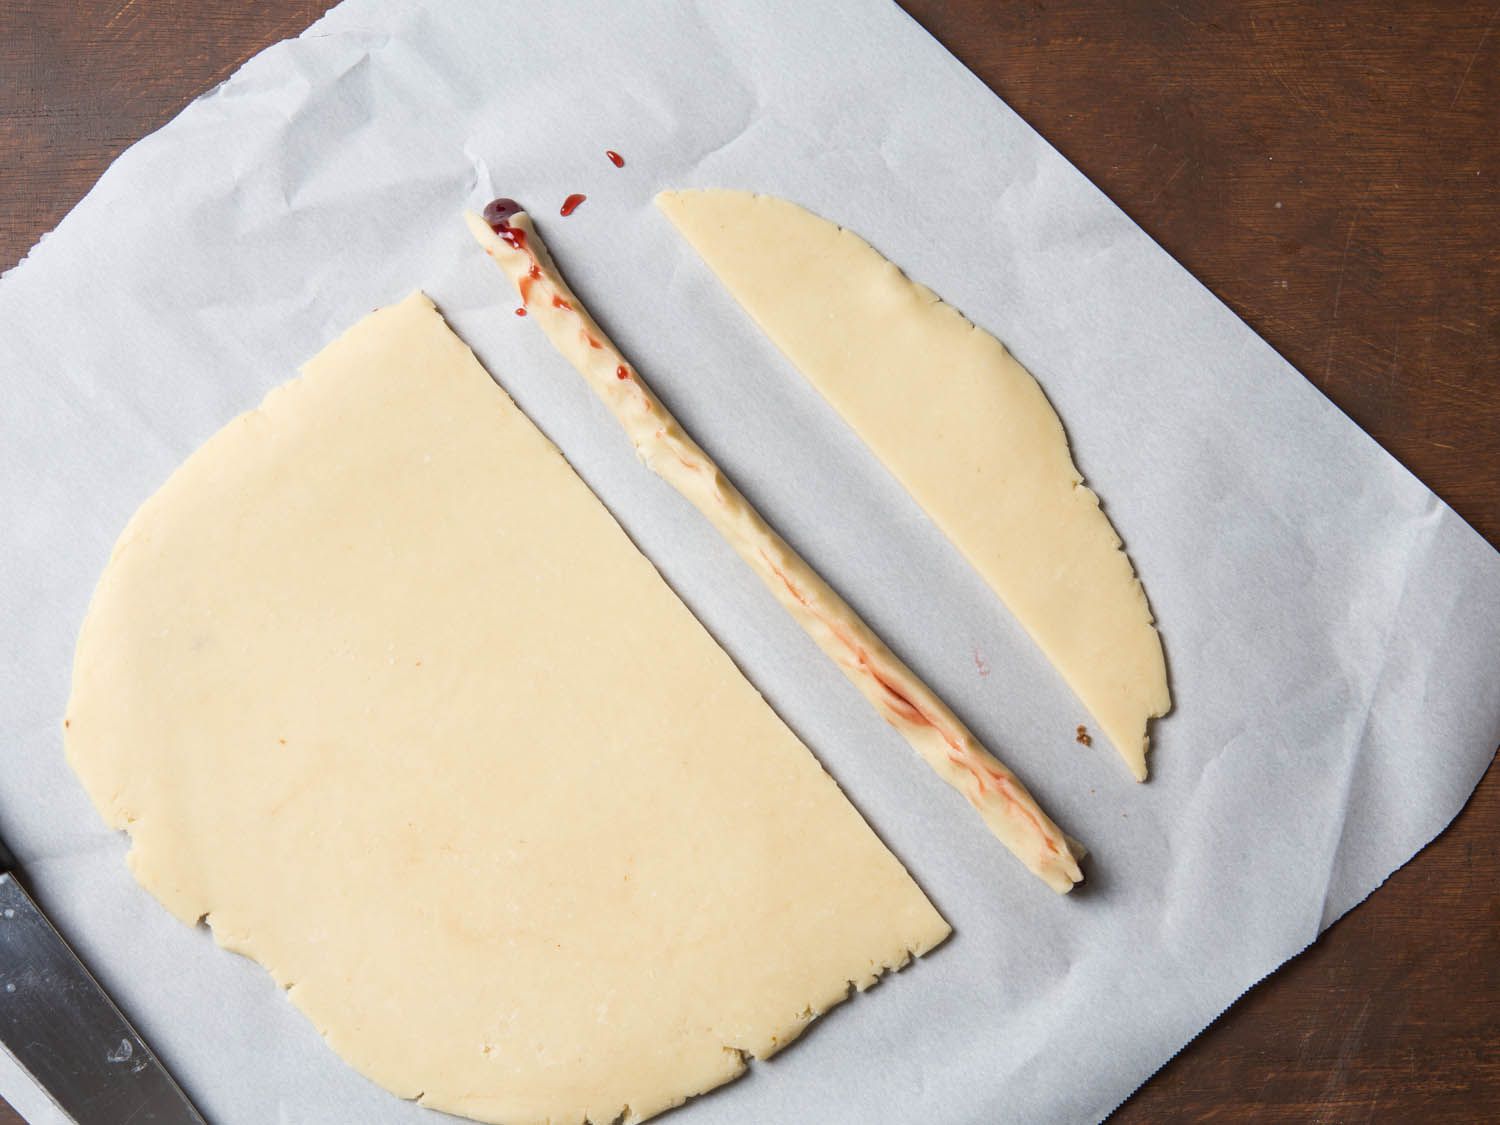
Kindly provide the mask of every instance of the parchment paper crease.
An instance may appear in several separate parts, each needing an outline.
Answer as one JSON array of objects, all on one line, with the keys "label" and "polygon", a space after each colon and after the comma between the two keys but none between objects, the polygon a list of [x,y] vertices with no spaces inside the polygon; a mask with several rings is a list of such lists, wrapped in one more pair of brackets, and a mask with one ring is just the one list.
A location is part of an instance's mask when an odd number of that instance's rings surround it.
[{"label": "parchment paper crease", "polygon": [[[672,1118],[688,1123],[1084,1121],[1101,1117],[1253,982],[1303,947],[1448,824],[1492,758],[1500,728],[1500,557],[1354,426],[905,15],[882,3],[518,4],[349,0],[299,38],[271,48],[118,160],[84,201],[0,285],[0,512],[8,539],[0,559],[0,823],[46,908],[215,1122],[435,1121],[372,1086],[337,1060],[262,970],[172,920],[126,873],[123,839],[104,830],[59,754],[72,647],[92,587],[127,516],[193,448],[363,313],[421,286],[572,462],[924,885],[958,932],[943,950],[833,1013],[791,1050]],[[649,202],[662,186],[730,186],[780,193],[848,226],[1010,345],[1043,383],[1145,582],[1167,646],[1176,711],[1154,728],[1153,781],[1137,787],[1106,745],[1073,742],[1085,714],[1005,611],[911,502],[746,320]],[[575,286],[681,419],[770,518],[1091,849],[1088,887],[1064,899],[1045,892],[854,693],[687,505],[643,469],[581,381],[512,309],[504,282],[472,244],[457,213],[502,192],[528,203]],[[40,1117],[40,1101],[9,1068],[0,1091]],[[556,217],[569,192],[590,197],[570,219]]]}]

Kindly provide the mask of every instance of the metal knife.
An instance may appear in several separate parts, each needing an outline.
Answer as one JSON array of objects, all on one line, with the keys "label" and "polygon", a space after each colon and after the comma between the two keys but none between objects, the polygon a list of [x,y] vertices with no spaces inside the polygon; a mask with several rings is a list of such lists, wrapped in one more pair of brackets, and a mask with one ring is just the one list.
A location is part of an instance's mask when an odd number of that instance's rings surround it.
[{"label": "metal knife", "polygon": [[146,1125],[204,1125],[204,1119],[17,880],[13,857],[0,841],[0,1043],[77,1125]]}]

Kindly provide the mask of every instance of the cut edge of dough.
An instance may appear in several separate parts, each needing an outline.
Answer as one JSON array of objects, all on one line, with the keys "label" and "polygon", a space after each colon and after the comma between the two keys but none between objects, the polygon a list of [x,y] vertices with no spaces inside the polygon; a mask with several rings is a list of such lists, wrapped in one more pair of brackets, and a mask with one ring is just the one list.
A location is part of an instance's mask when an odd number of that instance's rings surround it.
[{"label": "cut edge of dough", "polygon": [[[595,1117],[586,1109],[581,1117],[562,1119],[552,1116],[541,1118],[492,1113],[463,1099],[427,1099],[425,1092],[404,1098],[425,1107],[496,1125],[637,1125],[755,1073],[758,1064],[764,1064],[798,1041],[815,1022],[895,973],[900,973],[949,940],[954,930],[940,915],[944,931],[931,940],[908,946],[899,959],[872,965],[866,975],[857,980],[846,980],[843,987],[816,1004],[806,1004],[762,1044],[739,1045],[720,1041],[719,1047],[728,1066],[699,1088],[654,1103],[648,1099],[631,1099],[611,1116]],[[334,1047],[325,1031],[306,1012],[302,1013],[341,1059],[346,1057]],[[297,1003],[292,986],[284,986],[293,1004]]]}]

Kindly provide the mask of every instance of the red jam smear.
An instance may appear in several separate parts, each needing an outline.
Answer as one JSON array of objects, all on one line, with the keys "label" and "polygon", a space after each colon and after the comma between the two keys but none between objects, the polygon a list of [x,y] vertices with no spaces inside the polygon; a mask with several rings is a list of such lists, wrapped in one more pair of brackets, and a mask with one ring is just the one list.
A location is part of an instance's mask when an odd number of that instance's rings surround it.
[{"label": "red jam smear", "polygon": [[617,152],[613,150],[607,150],[605,154],[607,157],[616,168],[623,168],[625,163],[624,158]]},{"label": "red jam smear", "polygon": [[525,209],[517,201],[509,198],[501,197],[493,200],[484,207],[482,214],[483,219],[506,244],[517,250],[525,250],[526,240],[524,232],[512,226],[510,220]]},{"label": "red jam smear", "polygon": [[579,205],[586,201],[587,196],[580,193],[569,194],[564,202],[560,210],[561,216],[566,217],[572,215]]},{"label": "red jam smear", "polygon": [[[529,306],[531,289],[535,283],[541,279],[542,275],[539,266],[534,260],[526,276],[521,279],[518,284],[518,289],[522,298],[523,306]],[[522,232],[510,228],[507,232],[500,234],[504,239],[507,233],[521,236]],[[524,249],[524,237],[522,244],[515,247],[518,249]]]}]

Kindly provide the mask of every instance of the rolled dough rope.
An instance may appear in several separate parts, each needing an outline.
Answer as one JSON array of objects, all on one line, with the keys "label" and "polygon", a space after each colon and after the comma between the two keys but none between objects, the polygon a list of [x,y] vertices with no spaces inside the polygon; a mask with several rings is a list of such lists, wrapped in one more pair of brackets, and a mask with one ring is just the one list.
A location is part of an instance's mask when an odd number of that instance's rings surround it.
[{"label": "rolled dough rope", "polygon": [[768,524],[657,400],[636,370],[602,331],[562,277],[528,215],[512,200],[491,202],[482,218],[470,212],[465,219],[480,245],[515,284],[525,310],[618,419],[644,463],[674,487],[712,523],[799,624],[879,712],[946,781],[969,799],[994,835],[1033,872],[1062,894],[1083,878],[1076,857],[1084,853],[1047,816],[1012,771],[995,758],[947,707]]}]

